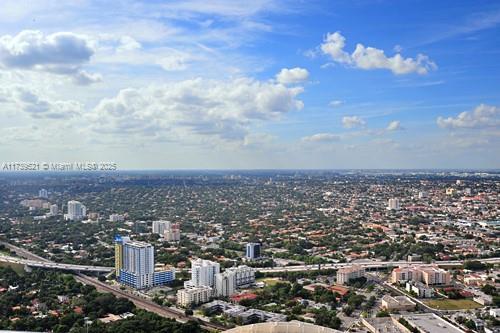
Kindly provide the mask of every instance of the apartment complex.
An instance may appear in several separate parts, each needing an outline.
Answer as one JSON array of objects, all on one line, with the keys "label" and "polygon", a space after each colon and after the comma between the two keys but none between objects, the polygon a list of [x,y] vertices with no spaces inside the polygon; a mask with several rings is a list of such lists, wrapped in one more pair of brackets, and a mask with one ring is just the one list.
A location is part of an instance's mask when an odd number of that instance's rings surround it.
[{"label": "apartment complex", "polygon": [[340,284],[346,284],[351,280],[359,278],[364,277],[365,273],[365,268],[359,265],[353,265],[349,267],[345,267],[338,269],[336,277],[337,277],[337,283]]},{"label": "apartment complex", "polygon": [[177,304],[183,307],[187,307],[208,302],[212,296],[213,292],[213,288],[206,286],[201,286],[199,287],[194,287],[183,289],[178,290],[177,295]]},{"label": "apartment complex", "polygon": [[163,237],[163,239],[169,242],[179,241],[180,239],[180,228],[179,224],[173,223],[169,222],[171,221],[157,220],[159,221],[153,221],[152,226],[152,232],[158,234]]},{"label": "apartment complex", "polygon": [[393,283],[402,281],[406,281],[421,282],[428,286],[435,285],[445,285],[450,284],[451,280],[451,274],[447,271],[438,267],[437,265],[427,265],[423,266],[402,266],[393,270],[391,275],[391,279]]},{"label": "apartment complex", "polygon": [[160,271],[155,271],[154,258],[154,249],[152,245],[148,243],[129,240],[131,238],[117,236],[115,239],[115,270],[118,281],[123,284],[138,289],[143,289],[155,286],[163,285],[175,279],[175,269],[164,269]]},{"label": "apartment complex", "polygon": [[63,217],[67,220],[76,221],[82,220],[86,215],[86,208],[83,204],[78,201],[70,200],[72,201],[68,201],[67,206],[67,214]]}]

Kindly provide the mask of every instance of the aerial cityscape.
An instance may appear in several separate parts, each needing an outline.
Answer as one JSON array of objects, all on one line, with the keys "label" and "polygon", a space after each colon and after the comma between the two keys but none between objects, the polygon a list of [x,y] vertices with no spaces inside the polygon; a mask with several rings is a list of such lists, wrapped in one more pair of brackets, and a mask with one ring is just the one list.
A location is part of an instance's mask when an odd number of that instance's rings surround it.
[{"label": "aerial cityscape", "polygon": [[1,0],[0,5],[0,333],[351,333],[500,333],[500,3],[494,1],[364,0],[240,0],[129,0],[103,1]]}]

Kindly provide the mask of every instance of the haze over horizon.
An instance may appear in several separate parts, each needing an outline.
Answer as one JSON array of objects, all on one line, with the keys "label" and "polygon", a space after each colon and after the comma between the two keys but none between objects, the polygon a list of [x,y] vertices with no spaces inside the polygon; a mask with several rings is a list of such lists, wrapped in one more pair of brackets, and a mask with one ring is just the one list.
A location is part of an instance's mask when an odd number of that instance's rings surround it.
[{"label": "haze over horizon", "polygon": [[120,169],[494,169],[500,168],[500,3],[485,1],[404,1],[293,1],[281,0],[244,2],[195,0],[164,3],[160,1],[115,1],[112,5],[90,0],[61,3],[46,0],[34,1],[2,1],[0,20],[0,162],[29,161],[60,162],[87,161],[114,161]]}]

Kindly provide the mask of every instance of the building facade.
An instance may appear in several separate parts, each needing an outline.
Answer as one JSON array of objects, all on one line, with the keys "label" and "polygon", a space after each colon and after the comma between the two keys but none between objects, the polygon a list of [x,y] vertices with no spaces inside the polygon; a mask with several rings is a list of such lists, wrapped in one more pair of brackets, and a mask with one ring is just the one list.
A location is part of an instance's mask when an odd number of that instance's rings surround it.
[{"label": "building facade", "polygon": [[163,237],[165,241],[171,242],[175,242],[180,240],[180,228],[179,224],[175,223],[171,223],[170,221],[158,220],[160,221],[153,221],[152,226],[152,232],[158,234]]},{"label": "building facade", "polygon": [[191,280],[185,282],[185,287],[188,288],[206,286],[213,288],[215,285],[215,277],[220,271],[220,267],[219,263],[214,262],[207,260],[197,259],[191,261]]},{"label": "building facade", "polygon": [[259,259],[261,256],[261,244],[259,243],[248,243],[246,246],[246,258],[250,260],[252,260]]},{"label": "building facade", "polygon": [[364,277],[365,273],[365,268],[359,265],[353,265],[349,267],[343,267],[337,270],[337,276],[336,274],[338,284],[346,284],[350,281],[359,278]]},{"label": "building facade", "polygon": [[207,286],[202,286],[198,287],[194,287],[178,290],[177,295],[177,304],[183,307],[189,307],[195,305],[202,304],[208,302],[212,296],[213,292],[212,288]]},{"label": "building facade", "polygon": [[118,281],[123,284],[138,289],[143,289],[166,284],[175,279],[175,270],[171,268],[159,271],[155,271],[154,258],[154,249],[151,244],[143,242],[133,241],[126,237],[117,236],[115,239],[115,270]]},{"label": "building facade", "polygon": [[72,201],[68,201],[67,206],[67,214],[65,214],[65,218],[66,220],[77,221],[81,220],[86,217],[86,208],[83,204],[78,201],[70,200]]},{"label": "building facade", "polygon": [[393,269],[391,275],[391,279],[393,283],[410,281],[417,282],[421,282],[429,286],[434,285],[447,285],[451,283],[451,273],[434,265],[423,265],[419,266],[415,265],[416,266],[402,266],[398,268]]}]

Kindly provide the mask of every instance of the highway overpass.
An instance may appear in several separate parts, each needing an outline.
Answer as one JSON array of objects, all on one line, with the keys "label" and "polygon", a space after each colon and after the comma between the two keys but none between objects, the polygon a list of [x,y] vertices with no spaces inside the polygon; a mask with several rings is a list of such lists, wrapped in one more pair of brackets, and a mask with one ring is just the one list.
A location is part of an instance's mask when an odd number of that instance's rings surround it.
[{"label": "highway overpass", "polygon": [[9,263],[25,265],[31,267],[71,271],[82,272],[87,272],[108,273],[115,269],[113,267],[97,266],[90,266],[70,264],[57,263],[53,262],[24,259],[8,256],[0,255],[0,262],[4,262]]},{"label": "highway overpass", "polygon": [[[419,261],[415,262],[399,261],[362,261],[364,262],[348,263],[337,263],[308,265],[290,266],[266,268],[256,268],[256,270],[263,273],[295,272],[334,269],[351,266],[355,264],[361,265],[367,269],[373,269],[395,267],[402,265],[415,264],[417,265],[426,263]],[[42,260],[24,259],[8,256],[0,255],[0,262],[4,262],[25,265],[31,267],[62,270],[80,272],[110,273],[115,267],[83,265],[56,263],[46,259]],[[451,261],[436,261],[435,264],[442,266],[455,266],[463,264],[463,261],[457,260]],[[487,258],[483,259],[476,259],[484,263],[500,264],[500,258]]]}]

